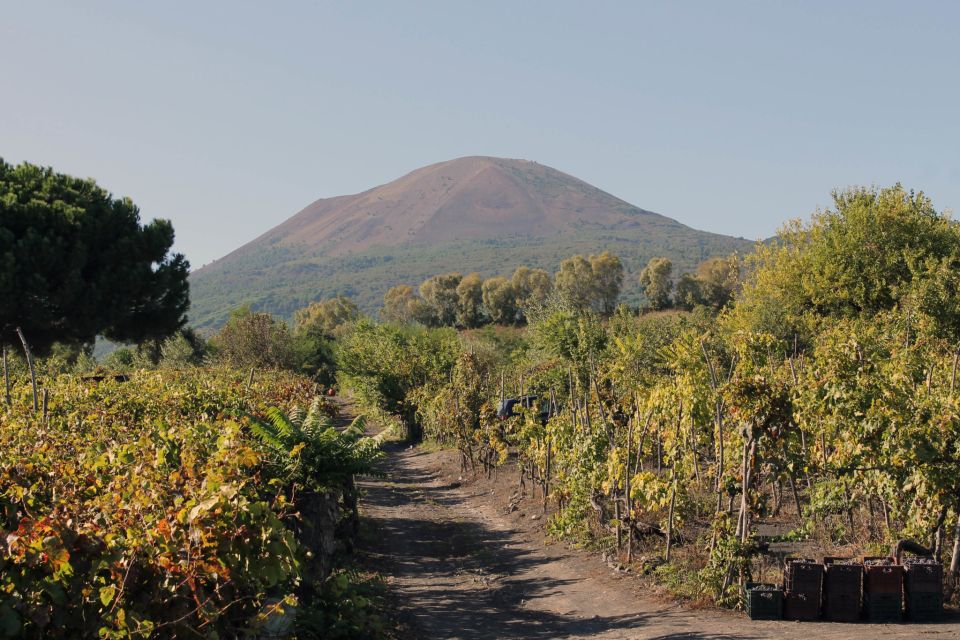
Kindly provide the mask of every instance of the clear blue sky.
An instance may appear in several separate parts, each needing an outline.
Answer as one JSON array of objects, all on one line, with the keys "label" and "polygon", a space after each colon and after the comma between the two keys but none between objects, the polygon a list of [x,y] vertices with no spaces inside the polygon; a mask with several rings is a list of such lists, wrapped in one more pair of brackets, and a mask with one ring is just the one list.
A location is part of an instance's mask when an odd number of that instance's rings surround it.
[{"label": "clear blue sky", "polygon": [[940,209],[960,207],[960,2],[453,2],[89,2],[0,0],[0,156],[12,163],[25,160],[96,179],[116,195],[130,195],[141,207],[144,218],[170,217],[178,233],[177,245],[197,268],[269,229],[316,198],[358,192],[435,161],[476,154],[532,159],[570,173],[639,206],[662,213],[692,226],[752,238],[768,236],[784,221],[828,204],[832,188],[897,182],[928,193]]}]

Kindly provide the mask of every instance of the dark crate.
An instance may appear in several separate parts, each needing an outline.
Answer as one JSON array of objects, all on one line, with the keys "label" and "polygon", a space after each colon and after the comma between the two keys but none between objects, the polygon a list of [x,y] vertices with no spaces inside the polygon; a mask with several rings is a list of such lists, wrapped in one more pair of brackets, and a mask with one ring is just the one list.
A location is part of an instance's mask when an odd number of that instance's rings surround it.
[{"label": "dark crate", "polygon": [[778,620],[782,618],[783,591],[769,583],[747,583],[744,589],[744,608],[751,620]]},{"label": "dark crate", "polygon": [[792,620],[809,621],[818,620],[820,616],[820,594],[819,591],[815,594],[786,592],[784,595],[783,616],[785,619]]},{"label": "dark crate", "polygon": [[852,559],[828,557],[824,559],[824,597],[834,596],[855,596],[858,601],[862,590],[863,573],[864,569],[861,563],[851,563]]},{"label": "dark crate", "polygon": [[941,618],[943,614],[943,593],[921,592],[919,593],[908,593],[905,598],[906,602],[906,613],[907,619],[913,622],[918,622],[935,621]]},{"label": "dark crate", "polygon": [[871,622],[881,623],[888,622],[900,622],[902,619],[903,598],[901,593],[871,593],[864,596],[864,615],[867,620]]},{"label": "dark crate", "polygon": [[912,563],[908,560],[905,564],[905,590],[910,593],[941,593],[943,580],[943,567],[941,563],[931,564],[926,564]]},{"label": "dark crate", "polygon": [[[864,560],[864,592],[872,594],[902,594],[904,580],[904,567],[887,558],[867,557]],[[879,561],[881,560],[890,560],[889,564],[870,564],[871,561]]]},{"label": "dark crate", "polygon": [[823,616],[826,620],[838,622],[854,622],[860,619],[861,602],[859,594],[848,594],[846,593],[834,594],[825,593],[823,600]]},{"label": "dark crate", "polygon": [[816,594],[818,599],[821,592],[824,569],[823,565],[811,559],[786,558],[784,569],[784,588],[786,592],[797,593]]}]

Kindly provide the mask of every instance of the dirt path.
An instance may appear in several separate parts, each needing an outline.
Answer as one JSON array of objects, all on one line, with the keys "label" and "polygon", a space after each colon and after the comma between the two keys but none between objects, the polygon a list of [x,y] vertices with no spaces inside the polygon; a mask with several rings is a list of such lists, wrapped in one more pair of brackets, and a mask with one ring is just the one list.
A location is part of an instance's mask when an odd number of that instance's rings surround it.
[{"label": "dirt path", "polygon": [[362,545],[367,562],[386,577],[411,637],[435,639],[554,638],[655,638],[663,640],[696,639],[706,640],[779,638],[792,639],[960,638],[960,620],[928,625],[886,625],[778,622],[753,622],[734,612],[691,610],[668,604],[640,592],[641,584],[631,575],[614,573],[597,556],[560,546],[545,546],[539,509],[530,504],[530,515],[522,507],[510,513],[504,506],[515,481],[461,483],[455,452],[407,448],[391,449],[382,468],[386,478],[365,481],[362,511],[365,533]]}]

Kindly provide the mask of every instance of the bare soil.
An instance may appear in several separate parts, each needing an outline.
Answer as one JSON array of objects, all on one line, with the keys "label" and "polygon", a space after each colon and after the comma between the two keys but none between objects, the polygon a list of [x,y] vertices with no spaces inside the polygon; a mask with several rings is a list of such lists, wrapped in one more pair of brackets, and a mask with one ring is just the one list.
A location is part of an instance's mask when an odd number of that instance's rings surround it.
[{"label": "bare soil", "polygon": [[405,638],[453,638],[466,640],[504,638],[691,639],[709,640],[782,638],[793,639],[960,638],[960,620],[954,612],[938,624],[847,624],[820,622],[752,621],[737,612],[689,609],[659,597],[637,576],[611,569],[598,554],[551,543],[545,536],[540,495],[516,502],[517,474],[508,467],[494,478],[462,473],[457,452],[394,445],[382,465],[383,478],[363,481],[362,513],[364,533],[359,546],[364,562],[386,578]]}]

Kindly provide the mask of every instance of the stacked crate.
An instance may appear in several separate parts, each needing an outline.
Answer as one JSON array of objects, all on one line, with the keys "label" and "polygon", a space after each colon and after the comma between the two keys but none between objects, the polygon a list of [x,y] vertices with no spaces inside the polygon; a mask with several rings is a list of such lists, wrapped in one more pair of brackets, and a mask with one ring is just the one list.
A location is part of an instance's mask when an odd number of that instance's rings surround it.
[{"label": "stacked crate", "polygon": [[919,557],[906,559],[904,563],[905,571],[905,592],[907,618],[913,621],[925,621],[934,620],[940,617],[943,611],[943,566],[932,558]]},{"label": "stacked crate", "polygon": [[744,608],[751,620],[777,620],[781,619],[783,599],[783,591],[771,583],[747,583],[744,588]]},{"label": "stacked crate", "polygon": [[860,616],[863,575],[863,564],[857,560],[846,558],[826,557],[824,563],[823,615],[826,620],[841,622],[853,622],[858,620]]},{"label": "stacked crate", "polygon": [[864,613],[869,622],[900,622],[902,618],[904,574],[904,569],[902,565],[897,564],[896,559],[891,557],[864,557]]},{"label": "stacked crate", "polygon": [[786,558],[784,572],[784,618],[794,620],[817,620],[819,616],[824,569],[823,565],[811,559],[793,558]]}]

